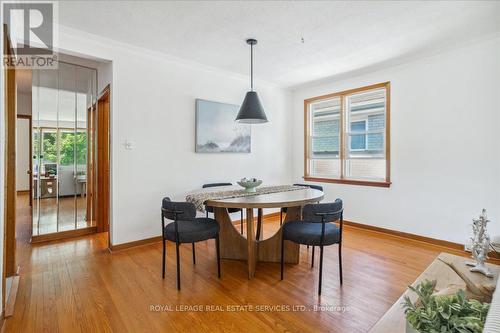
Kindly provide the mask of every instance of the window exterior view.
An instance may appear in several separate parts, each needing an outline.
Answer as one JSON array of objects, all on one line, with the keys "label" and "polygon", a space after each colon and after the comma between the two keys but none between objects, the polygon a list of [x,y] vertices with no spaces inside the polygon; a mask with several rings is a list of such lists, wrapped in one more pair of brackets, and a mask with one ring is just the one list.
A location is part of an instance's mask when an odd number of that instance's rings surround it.
[{"label": "window exterior view", "polygon": [[389,102],[388,95],[389,83],[377,85],[305,100],[306,112],[306,147],[305,176],[311,178],[322,178],[334,180],[356,180],[388,183],[389,179],[387,162],[388,156],[387,130]]}]

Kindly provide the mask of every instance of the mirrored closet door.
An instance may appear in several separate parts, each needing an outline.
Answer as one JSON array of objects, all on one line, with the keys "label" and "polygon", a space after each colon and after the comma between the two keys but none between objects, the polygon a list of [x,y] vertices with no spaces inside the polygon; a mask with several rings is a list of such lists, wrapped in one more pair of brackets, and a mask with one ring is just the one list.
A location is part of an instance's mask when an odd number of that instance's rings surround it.
[{"label": "mirrored closet door", "polygon": [[94,174],[91,163],[95,149],[94,129],[97,88],[97,71],[91,68],[60,62],[57,70],[34,70],[32,84],[32,152],[33,217],[32,234],[34,236],[73,230],[95,226],[92,208],[92,199],[88,184],[95,183]]}]

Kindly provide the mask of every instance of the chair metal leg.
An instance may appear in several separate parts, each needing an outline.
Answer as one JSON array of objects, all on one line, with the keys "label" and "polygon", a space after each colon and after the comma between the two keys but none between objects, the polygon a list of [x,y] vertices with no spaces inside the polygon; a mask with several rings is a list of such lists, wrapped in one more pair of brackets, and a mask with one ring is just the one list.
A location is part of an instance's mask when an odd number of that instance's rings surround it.
[{"label": "chair metal leg", "polygon": [[281,263],[280,261],[281,267],[281,280],[283,280],[284,272],[284,254],[285,256],[284,249],[284,239],[282,235],[281,240]]},{"label": "chair metal leg", "polygon": [[339,269],[340,281],[341,286],[343,282],[343,280],[342,266],[342,262],[341,245],[341,241],[339,244]]},{"label": "chair metal leg", "polygon": [[220,261],[220,250],[219,239],[219,235],[217,235],[215,239],[216,245],[217,262],[218,274],[218,278],[222,277],[221,276]]},{"label": "chair metal leg", "polygon": [[314,266],[315,252],[315,248],[313,245],[312,250],[312,255],[311,264],[311,268],[315,267]]},{"label": "chair metal leg", "polygon": [[209,216],[209,212],[207,210],[206,212],[206,218],[210,217]]},{"label": "chair metal leg", "polygon": [[193,260],[193,264],[196,264],[196,259],[195,248],[195,244],[193,241],[192,246],[192,252]]},{"label": "chair metal leg", "polygon": [[322,279],[323,260],[323,247],[321,244],[320,249],[320,260],[319,277],[319,282],[318,295],[321,295]]},{"label": "chair metal leg", "polygon": [[164,280],[165,276],[165,269],[166,253],[166,247],[165,240],[163,237],[163,249],[162,266],[162,277]]},{"label": "chair metal leg", "polygon": [[243,220],[244,222],[243,213],[243,209],[241,209],[240,213],[241,213],[240,228],[241,230],[240,231],[243,236]]},{"label": "chair metal leg", "polygon": [[177,270],[177,289],[179,290],[181,289],[180,280],[180,265],[179,248],[179,242],[176,242],[176,252]]}]

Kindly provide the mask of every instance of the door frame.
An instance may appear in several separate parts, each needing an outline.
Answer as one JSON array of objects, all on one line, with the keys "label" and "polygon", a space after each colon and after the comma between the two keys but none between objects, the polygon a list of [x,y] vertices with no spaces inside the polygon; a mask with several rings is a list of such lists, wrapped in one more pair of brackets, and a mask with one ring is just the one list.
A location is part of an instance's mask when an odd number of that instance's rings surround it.
[{"label": "door frame", "polygon": [[17,114],[17,119],[28,119],[29,123],[29,175],[30,179],[29,184],[29,191],[30,197],[29,201],[30,207],[32,207],[33,191],[33,166],[32,162],[33,162],[32,140],[33,133],[32,130],[33,130],[32,125],[32,115],[25,115]]},{"label": "door frame", "polygon": [[[16,69],[4,67],[4,106],[5,134],[4,141],[5,145],[4,164],[4,188],[0,190],[4,191],[4,232],[2,284],[2,311],[0,316],[3,321],[5,311],[6,299],[6,279],[17,274],[15,253],[16,249],[15,229],[16,217],[16,155],[15,146],[17,121],[16,114]],[[3,54],[9,56],[13,55],[12,45],[8,34],[7,25],[3,24]]]},{"label": "door frame", "polygon": [[111,190],[110,186],[111,182],[111,158],[110,154],[111,112],[111,94],[110,83],[100,92],[97,102],[97,119],[95,128],[97,141],[96,144],[97,150],[94,156],[94,161],[93,165],[96,170],[95,178],[96,182],[92,185],[97,196],[94,196],[96,203],[96,219],[97,232],[108,232],[108,247],[111,247]]}]

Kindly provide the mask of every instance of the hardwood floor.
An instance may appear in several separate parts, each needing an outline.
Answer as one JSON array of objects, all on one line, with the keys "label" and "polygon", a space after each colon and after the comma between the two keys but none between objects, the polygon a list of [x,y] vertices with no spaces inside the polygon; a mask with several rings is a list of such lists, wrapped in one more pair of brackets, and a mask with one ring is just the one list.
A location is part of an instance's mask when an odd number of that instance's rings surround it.
[{"label": "hardwood floor", "polygon": [[[343,253],[344,285],[339,286],[337,246],[326,247],[322,296],[318,297],[317,292],[319,251],[316,255],[315,268],[310,268],[311,250],[302,245],[299,265],[286,265],[284,282],[279,280],[279,263],[258,263],[254,280],[247,280],[246,262],[222,260],[222,279],[217,279],[214,241],[202,242],[196,245],[196,265],[192,265],[191,244],[181,246],[181,265],[182,291],[176,291],[175,274],[175,245],[168,242],[166,280],[161,279],[161,243],[128,249],[111,254],[107,249],[107,235],[103,233],[69,240],[33,245],[26,243],[30,221],[29,210],[18,209],[18,264],[22,267],[18,294],[13,317],[8,318],[4,327],[9,332],[202,332],[366,332],[443,249],[438,247],[350,227],[345,227]],[[264,230],[268,235],[279,226],[277,220],[266,220]],[[323,311],[313,311],[316,305],[324,306]],[[211,307],[211,311],[198,311],[199,307]]]},{"label": "hardwood floor", "polygon": [[[40,199],[37,205],[37,200],[33,200],[33,215],[35,218],[33,222],[33,235],[41,235],[60,231],[75,230],[75,210],[76,212],[77,228],[82,228],[91,226],[91,223],[86,221],[86,197],[77,196],[75,201],[75,197],[46,198]],[[17,199],[22,203],[30,199],[29,198],[28,194],[18,194]],[[38,209],[40,213],[38,217]],[[59,215],[59,222],[58,219],[58,213]]]}]

